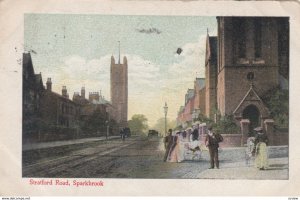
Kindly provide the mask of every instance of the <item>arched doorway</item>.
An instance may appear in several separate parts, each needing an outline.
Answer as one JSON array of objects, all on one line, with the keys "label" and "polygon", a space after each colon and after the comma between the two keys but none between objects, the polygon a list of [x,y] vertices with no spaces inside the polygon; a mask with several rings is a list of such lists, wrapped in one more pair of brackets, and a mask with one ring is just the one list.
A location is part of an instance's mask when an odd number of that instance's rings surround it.
[{"label": "arched doorway", "polygon": [[249,127],[249,132],[252,133],[253,133],[253,129],[258,126],[260,125],[260,113],[258,109],[255,105],[251,105],[247,106],[243,111],[243,115],[241,116],[245,119],[249,119],[250,122]]}]

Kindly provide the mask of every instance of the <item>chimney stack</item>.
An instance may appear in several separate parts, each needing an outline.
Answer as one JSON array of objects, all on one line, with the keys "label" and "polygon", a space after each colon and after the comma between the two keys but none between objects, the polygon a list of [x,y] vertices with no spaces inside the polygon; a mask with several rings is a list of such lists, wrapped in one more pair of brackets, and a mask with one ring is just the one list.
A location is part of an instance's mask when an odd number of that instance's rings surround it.
[{"label": "chimney stack", "polygon": [[47,78],[47,83],[46,81],[47,89],[48,91],[52,91],[52,83],[51,78]]},{"label": "chimney stack", "polygon": [[68,95],[66,86],[63,86],[62,89],[62,96],[66,98],[69,98],[69,95]]},{"label": "chimney stack", "polygon": [[82,87],[81,90],[81,97],[85,99],[85,87]]}]

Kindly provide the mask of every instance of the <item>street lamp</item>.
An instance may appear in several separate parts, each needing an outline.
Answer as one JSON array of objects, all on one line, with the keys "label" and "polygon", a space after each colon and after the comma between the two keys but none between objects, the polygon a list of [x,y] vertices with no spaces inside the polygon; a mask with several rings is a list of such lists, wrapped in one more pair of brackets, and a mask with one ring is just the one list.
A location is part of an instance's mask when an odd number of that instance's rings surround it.
[{"label": "street lamp", "polygon": [[167,118],[168,107],[166,102],[165,101],[165,106],[162,108],[164,108],[165,120],[165,137],[167,133],[167,121],[166,116]]}]

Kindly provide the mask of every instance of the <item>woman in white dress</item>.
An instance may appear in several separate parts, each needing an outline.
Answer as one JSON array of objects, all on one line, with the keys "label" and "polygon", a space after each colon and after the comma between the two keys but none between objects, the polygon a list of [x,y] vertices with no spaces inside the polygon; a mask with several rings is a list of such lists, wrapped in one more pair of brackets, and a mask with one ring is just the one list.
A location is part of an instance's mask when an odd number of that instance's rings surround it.
[{"label": "woman in white dress", "polygon": [[187,149],[186,147],[188,144],[189,143],[186,131],[182,131],[179,136],[179,141],[178,156],[178,162],[183,162],[181,161],[185,160],[185,153]]},{"label": "woman in white dress", "polygon": [[256,155],[255,160],[255,164],[256,168],[261,169],[259,170],[264,170],[268,168],[268,159],[267,150],[268,138],[266,134],[265,132],[264,134],[262,127],[258,127],[254,129],[257,133],[255,139],[255,151]]}]

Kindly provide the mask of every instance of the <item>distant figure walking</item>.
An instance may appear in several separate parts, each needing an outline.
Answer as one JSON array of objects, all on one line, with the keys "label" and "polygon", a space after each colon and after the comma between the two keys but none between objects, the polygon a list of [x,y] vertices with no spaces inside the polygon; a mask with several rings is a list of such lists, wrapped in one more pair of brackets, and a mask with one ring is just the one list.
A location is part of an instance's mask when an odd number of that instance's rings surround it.
[{"label": "distant figure walking", "polygon": [[164,137],[164,142],[163,140],[165,148],[164,162],[167,160],[169,153],[173,143],[172,129],[169,129],[168,131],[168,135]]},{"label": "distant figure walking", "polygon": [[210,168],[208,169],[212,169],[216,166],[217,169],[219,169],[219,163],[218,154],[219,142],[221,142],[223,141],[223,137],[219,134],[215,133],[212,131],[212,127],[208,127],[208,132],[205,139],[205,145],[208,147],[210,156]]},{"label": "distant figure walking", "polygon": [[268,138],[266,134],[263,131],[262,127],[258,127],[254,129],[257,133],[255,137],[255,167],[261,169],[259,170],[263,170],[267,168],[268,166],[267,146],[268,142]]},{"label": "distant figure walking", "polygon": [[122,141],[125,141],[125,136],[126,134],[124,129],[123,127],[120,131],[120,134]]}]

